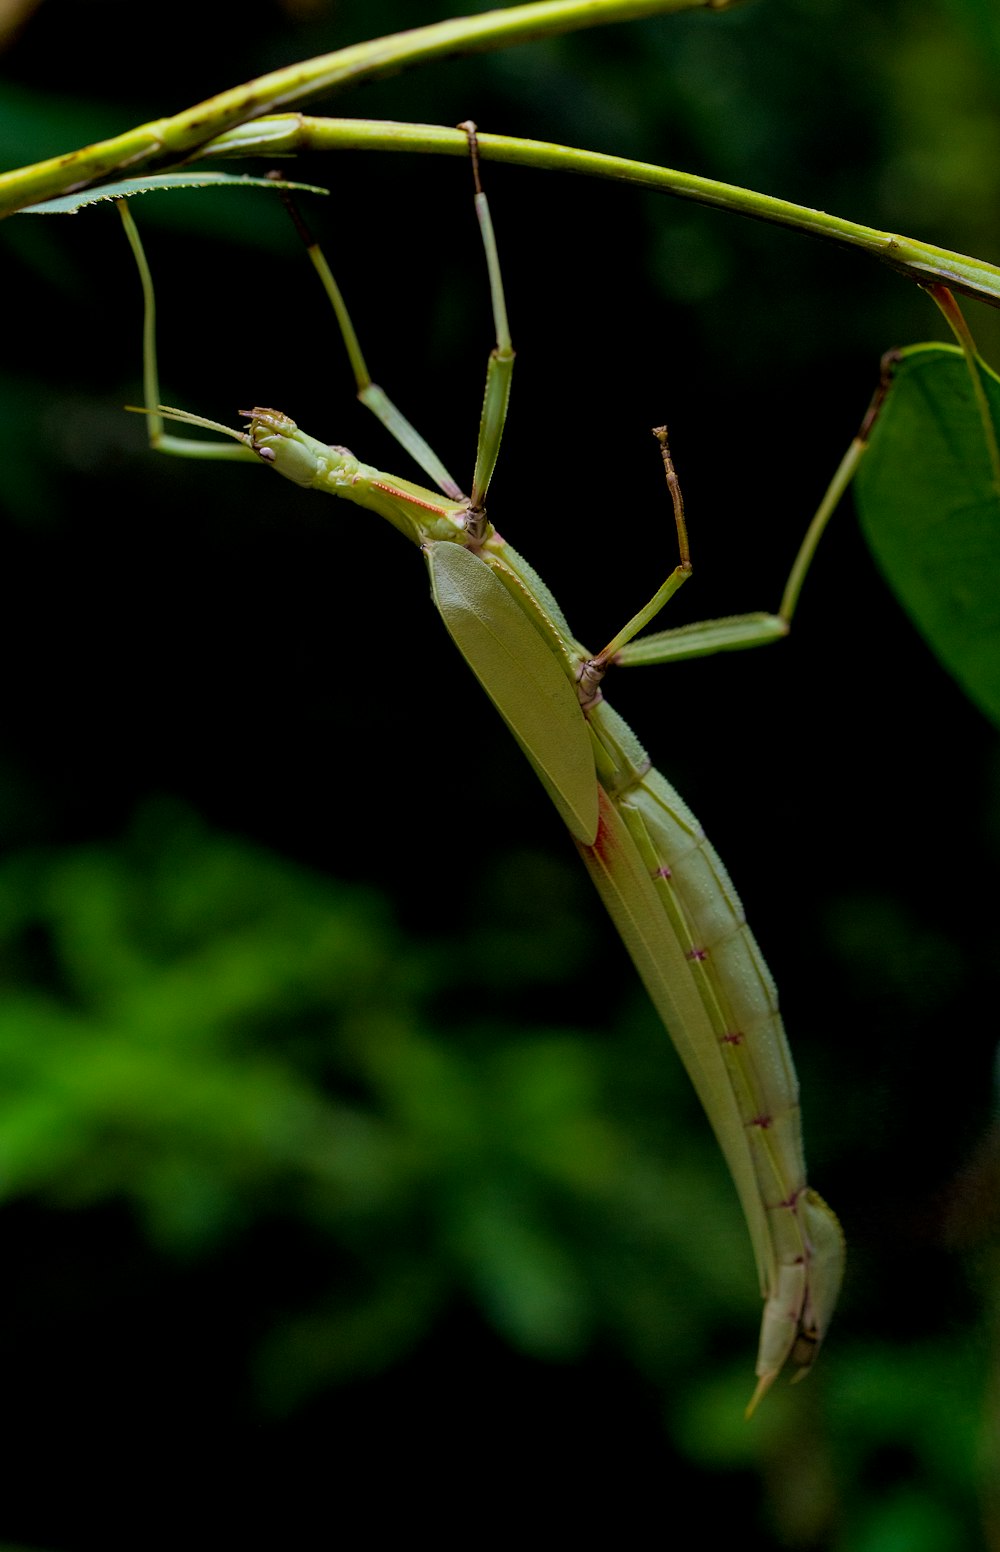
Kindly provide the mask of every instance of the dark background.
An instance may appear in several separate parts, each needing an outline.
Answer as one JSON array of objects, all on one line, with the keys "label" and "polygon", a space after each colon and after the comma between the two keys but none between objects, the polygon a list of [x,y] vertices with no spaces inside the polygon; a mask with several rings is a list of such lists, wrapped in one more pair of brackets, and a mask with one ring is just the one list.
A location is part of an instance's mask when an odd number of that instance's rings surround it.
[{"label": "dark background", "polygon": [[[733,875],[778,983],[801,1081],[810,1176],[842,1215],[850,1251],[842,1308],[809,1384],[778,1388],[745,1427],[758,1313],[751,1261],[731,1187],[668,1046],[539,786],[443,634],[417,553],[358,509],[304,496],[261,470],[155,458],[123,406],[140,395],[139,284],[113,210],[6,222],[0,396],[4,485],[0,1107],[7,1484],[0,1499],[0,1536],[40,1552],[207,1543],[303,1546],[410,1527],[473,1542],[501,1524],[638,1541],[693,1521],[709,1542],[884,1551],[1000,1546],[997,1492],[996,737],[924,647],[871,565],[847,505],[824,541],[790,643],[622,677],[608,692],[701,818]],[[491,165],[485,168],[519,361],[490,515],[547,579],[583,639],[598,647],[674,564],[674,542],[650,425],[667,420],[686,500],[697,576],[671,607],[671,623],[775,605],[802,530],[866,408],[884,348],[944,334],[920,291],[865,259],[793,234],[621,187]],[[310,110],[452,124],[593,148],[710,175],[996,261],[1000,251],[1000,25],[986,0],[764,0],[729,13],[669,16],[411,71]],[[380,467],[414,473],[356,403],[331,316],[283,214],[263,191],[146,196],[135,205],[158,283],[163,397],[229,423],[243,404],[270,403]],[[300,159],[293,174],[331,189],[310,206],[373,369],[462,481],[470,475],[492,324],[465,162],[357,153]],[[44,0],[6,42],[0,96],[4,165],[32,161],[165,114],[283,63],[450,14],[444,5],[175,2],[141,44],[127,3]],[[967,314],[988,360],[1000,355],[997,315],[970,303]]]}]

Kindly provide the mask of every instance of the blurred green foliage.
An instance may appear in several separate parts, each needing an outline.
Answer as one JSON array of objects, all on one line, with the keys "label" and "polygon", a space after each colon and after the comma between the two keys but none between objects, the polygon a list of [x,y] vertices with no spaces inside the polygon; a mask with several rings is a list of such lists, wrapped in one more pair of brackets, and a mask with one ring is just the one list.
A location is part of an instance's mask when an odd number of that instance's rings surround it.
[{"label": "blurred green foliage", "polygon": [[[602,1241],[615,1232],[659,1242],[672,1216],[667,1176],[635,1153],[635,1116],[625,1138],[601,1110],[635,1107],[639,1067],[662,1068],[659,1038],[649,1051],[649,1028],[624,1036],[633,1049],[617,1104],[610,1092],[620,1053],[600,1040],[590,1048],[570,1029],[525,1028],[516,1038],[493,1018],[493,968],[478,969],[466,935],[407,947],[371,894],[339,888],[203,828],[163,804],[145,812],[127,849],[94,848],[14,857],[2,878],[5,983],[2,1047],[7,1090],[18,1097],[4,1123],[2,1169],[8,1195],[38,1191],[65,1207],[120,1194],[132,1200],[152,1241],[171,1253],[194,1254],[245,1229],[256,1214],[287,1209],[342,1239],[346,1253],[360,1255],[414,1214],[441,1227],[432,1255],[466,1264],[501,1329],[526,1349],[558,1354],[578,1350],[596,1320],[577,1269],[552,1252],[531,1219],[598,1210]],[[471,961],[466,976],[483,1009],[474,1030],[454,1029],[439,1004],[456,982],[455,956]],[[545,890],[544,867],[526,856],[518,859],[519,887]],[[551,965],[531,976],[517,960],[505,972],[517,983],[547,978]],[[658,1117],[677,1080],[656,1078]],[[347,1349],[336,1366],[348,1371],[359,1356]],[[288,1383],[314,1385],[307,1366]],[[662,1153],[658,1124],[644,1122]]]},{"label": "blurred green foliage", "polygon": [[[153,462],[123,405],[138,396],[139,290],[113,213],[96,209],[62,221],[5,222],[3,744],[0,750],[0,1166],[8,1307],[3,1330],[8,1472],[0,1535],[48,1552],[184,1545],[195,1513],[204,1540],[302,1546],[362,1515],[369,1534],[422,1524],[481,1540],[455,1484],[487,1520],[631,1540],[693,1523],[708,1542],[881,1551],[1000,1545],[996,1087],[998,768],[994,733],[938,667],[884,589],[845,512],[824,543],[792,641],[778,650],[640,674],[609,692],[699,814],[733,872],[778,982],[802,1082],[811,1176],[843,1215],[851,1252],[842,1311],[809,1384],[778,1389],[745,1427],[757,1314],[748,1244],[708,1130],[531,774],[433,620],[420,563],[396,538],[249,470]],[[929,302],[888,272],[793,235],[615,187],[488,169],[520,364],[490,512],[548,580],[585,639],[605,640],[664,570],[665,507],[649,425],[669,419],[698,567],[674,620],[773,605],[805,520],[865,409],[883,348],[944,333]],[[726,14],[669,17],[407,73],[321,108],[527,134],[682,166],[997,260],[1000,36],[987,0],[763,0]],[[263,401],[390,469],[398,455],[352,403],[349,378],[284,216],[263,193],[229,191],[144,202],[139,213],[160,291],[165,397],[214,417]],[[347,155],[294,168],[334,192],[313,211],[377,374],[460,476],[472,461],[490,316],[464,165]],[[0,96],[6,162],[30,161],[177,108],[283,62],[449,13],[442,3],[289,4],[173,5],[151,49],[139,50],[121,0],[44,0],[7,47]],[[1000,356],[996,315],[969,308],[986,357]],[[110,1477],[146,1506],[140,1525]]]}]

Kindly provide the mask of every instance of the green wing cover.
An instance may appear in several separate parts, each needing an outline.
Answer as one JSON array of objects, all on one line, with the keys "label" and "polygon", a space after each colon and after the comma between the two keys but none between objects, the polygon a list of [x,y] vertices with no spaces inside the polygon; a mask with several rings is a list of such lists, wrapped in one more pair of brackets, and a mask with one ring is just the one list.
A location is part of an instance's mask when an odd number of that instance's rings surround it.
[{"label": "green wing cover", "polygon": [[460,544],[440,541],[425,548],[435,603],[453,640],[524,751],[575,839],[586,846],[594,843],[598,824],[598,791],[590,733],[568,674],[523,608],[482,559]]}]

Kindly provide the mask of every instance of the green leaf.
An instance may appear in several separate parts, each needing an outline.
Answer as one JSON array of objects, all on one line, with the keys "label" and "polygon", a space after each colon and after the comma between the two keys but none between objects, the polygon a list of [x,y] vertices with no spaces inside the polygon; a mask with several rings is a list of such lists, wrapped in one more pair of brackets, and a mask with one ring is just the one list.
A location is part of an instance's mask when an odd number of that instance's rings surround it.
[{"label": "green leaf", "polygon": [[[858,474],[856,492],[862,526],[872,550],[891,587],[936,656],[978,706],[1000,726],[1000,500],[970,374],[958,347],[928,344],[904,350]],[[981,377],[994,429],[1000,432],[1000,378],[981,365]]]},{"label": "green leaf", "polygon": [[218,172],[192,171],[145,176],[91,188],[29,206],[16,213],[31,214],[74,213],[88,205],[166,189],[216,187],[220,185],[290,189],[318,194],[328,194],[328,190],[309,184],[284,180]]}]

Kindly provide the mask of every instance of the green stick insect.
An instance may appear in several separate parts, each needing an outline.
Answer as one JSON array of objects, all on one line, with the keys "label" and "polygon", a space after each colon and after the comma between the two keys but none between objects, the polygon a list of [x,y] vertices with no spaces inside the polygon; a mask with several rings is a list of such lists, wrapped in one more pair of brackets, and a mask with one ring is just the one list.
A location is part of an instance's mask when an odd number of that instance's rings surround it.
[{"label": "green stick insect", "polygon": [[[663,427],[656,430],[673,507],[681,559],[653,597],[596,656],[578,642],[548,587],[492,526],[484,507],[505,420],[514,357],[490,212],[480,185],[475,126],[466,124],[476,185],[475,203],[488,264],[496,340],[489,364],[471,495],[466,496],[423,439],[371,379],[339,290],[319,248],[299,224],[338,320],[362,398],[438,487],[437,492],[365,465],[345,449],[306,436],[287,415],[263,407],[241,412],[250,425],[242,432],[160,404],[155,363],[155,320],[152,282],[135,225],[123,200],[118,204],[142,277],[145,299],[145,396],[152,446],[182,456],[258,459],[301,487],[340,496],[388,520],[422,550],[435,604],[452,638],[523,750],[567,826],[595,885],[690,1075],[732,1174],[751,1236],[765,1306],[748,1417],[788,1361],[804,1376],[826,1334],[842,1282],[844,1240],[837,1218],[807,1182],[801,1134],[799,1090],[772,980],[724,867],[685,803],[652,765],[635,736],[603,697],[602,682],[611,666],[663,662],[759,644],[785,636],[815,546],[864,449],[862,433],[845,457],[803,542],[777,615],[752,614],[636,637],[692,573],[682,499]],[[164,434],[162,417],[223,433],[228,443],[198,443]]]}]

